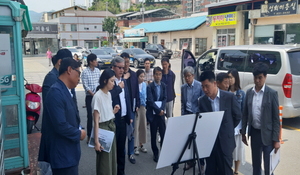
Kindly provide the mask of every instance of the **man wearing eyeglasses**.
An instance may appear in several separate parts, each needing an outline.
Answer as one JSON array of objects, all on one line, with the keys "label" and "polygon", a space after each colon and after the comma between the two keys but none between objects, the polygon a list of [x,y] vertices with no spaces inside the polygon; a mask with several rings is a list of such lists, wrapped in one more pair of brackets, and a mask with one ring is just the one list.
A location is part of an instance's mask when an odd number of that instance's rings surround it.
[{"label": "man wearing eyeglasses", "polygon": [[97,57],[95,54],[91,53],[92,54],[89,54],[87,58],[88,66],[82,73],[81,80],[82,78],[82,83],[85,90],[86,95],[85,102],[87,113],[87,143],[88,143],[91,133],[93,120],[92,115],[92,111],[91,104],[93,96],[96,91],[96,89],[99,84],[99,79],[101,74],[99,69],[96,67],[98,66]]},{"label": "man wearing eyeglasses", "polygon": [[120,106],[120,110],[115,114],[116,136],[117,150],[117,174],[120,175],[124,175],[125,171],[125,156],[126,132],[127,134],[126,125],[132,123],[134,115],[132,109],[130,98],[130,94],[127,85],[126,80],[122,78],[124,72],[124,68],[125,64],[124,59],[118,56],[117,56],[111,61],[112,69],[115,73],[115,84],[114,88],[110,91],[112,98],[112,102],[113,100],[112,106],[118,105]]},{"label": "man wearing eyeglasses", "polygon": [[50,87],[44,107],[44,114],[42,123],[43,129],[41,140],[38,160],[49,163],[51,165],[52,173],[56,175],[78,175],[78,167],[81,154],[80,145],[80,140],[84,139],[87,133],[80,127],[80,118],[77,111],[77,107],[75,102],[73,99],[73,93],[70,91],[77,86],[80,80],[79,64],[71,57],[69,57],[62,59],[60,67],[58,80]]}]

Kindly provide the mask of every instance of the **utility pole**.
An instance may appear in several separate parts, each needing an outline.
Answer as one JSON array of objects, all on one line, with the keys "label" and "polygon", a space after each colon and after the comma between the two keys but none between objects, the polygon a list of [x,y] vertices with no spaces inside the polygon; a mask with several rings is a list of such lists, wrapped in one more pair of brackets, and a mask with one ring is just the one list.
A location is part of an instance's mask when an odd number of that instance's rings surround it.
[{"label": "utility pole", "polygon": [[144,23],[144,2],[142,2],[142,23]]},{"label": "utility pole", "polygon": [[[108,17],[108,1],[106,1],[106,20]],[[106,31],[106,35],[107,41],[109,41],[108,38],[108,31]]]}]

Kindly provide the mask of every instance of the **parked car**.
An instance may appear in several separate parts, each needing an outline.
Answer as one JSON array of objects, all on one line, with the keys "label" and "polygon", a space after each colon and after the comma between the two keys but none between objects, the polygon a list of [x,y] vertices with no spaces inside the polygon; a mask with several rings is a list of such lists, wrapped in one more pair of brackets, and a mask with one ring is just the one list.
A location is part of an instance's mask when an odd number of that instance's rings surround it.
[{"label": "parked car", "polygon": [[124,49],[122,52],[122,53],[125,52],[129,54],[130,56],[130,65],[135,67],[136,68],[141,67],[139,66],[144,66],[144,60],[145,58],[149,58],[151,63],[151,67],[153,67],[155,64],[155,57],[151,56],[153,55],[148,54],[143,50],[139,48],[131,48],[127,49]]},{"label": "parked car", "polygon": [[113,58],[119,54],[111,47],[102,47],[99,49],[104,49],[105,51],[111,55],[112,55]]},{"label": "parked car", "polygon": [[75,47],[64,47],[61,49],[67,49],[71,52],[73,57],[74,57],[74,54],[77,54],[80,60],[81,58],[82,60],[82,51],[78,49]]},{"label": "parked car", "polygon": [[144,49],[147,53],[152,55],[157,58],[162,59],[164,57],[168,57],[170,59],[173,53],[172,50],[168,49],[163,45],[159,44],[150,44],[146,45],[145,49]]},{"label": "parked car", "polygon": [[246,92],[249,88],[254,87],[252,69],[257,62],[262,62],[268,65],[269,69],[267,75],[266,84],[278,92],[279,105],[283,106],[282,114],[284,118],[290,118],[300,116],[300,73],[299,69],[300,65],[300,47],[283,45],[243,45],[239,46],[231,46],[208,50],[197,59],[194,56],[189,50],[184,50],[182,56],[182,70],[187,66],[191,66],[195,68],[195,78],[198,79],[200,74],[204,71],[211,70],[217,74],[221,72],[228,72],[228,70],[234,68],[238,70],[242,89]]},{"label": "parked car", "polygon": [[123,50],[124,50],[123,46],[114,46],[113,48],[117,53],[121,53],[122,51]]},{"label": "parked car", "polygon": [[100,69],[105,69],[111,67],[111,62],[113,57],[103,49],[90,49],[90,52],[96,55],[97,55],[98,67]]}]

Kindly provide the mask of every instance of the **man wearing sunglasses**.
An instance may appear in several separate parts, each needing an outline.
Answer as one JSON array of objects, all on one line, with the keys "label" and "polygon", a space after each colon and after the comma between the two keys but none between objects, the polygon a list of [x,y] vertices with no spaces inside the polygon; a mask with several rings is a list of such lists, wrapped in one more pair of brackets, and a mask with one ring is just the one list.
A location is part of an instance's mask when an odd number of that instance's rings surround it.
[{"label": "man wearing sunglasses", "polygon": [[127,134],[126,125],[132,123],[133,121],[134,114],[133,113],[130,99],[130,95],[127,84],[125,79],[122,78],[124,72],[124,68],[125,64],[124,59],[118,56],[117,56],[111,61],[112,69],[115,73],[115,84],[114,88],[110,91],[112,98],[112,102],[113,100],[112,106],[118,105],[120,106],[120,110],[115,114],[116,136],[117,150],[117,174],[120,175],[124,175],[125,171],[125,156],[126,132]]}]

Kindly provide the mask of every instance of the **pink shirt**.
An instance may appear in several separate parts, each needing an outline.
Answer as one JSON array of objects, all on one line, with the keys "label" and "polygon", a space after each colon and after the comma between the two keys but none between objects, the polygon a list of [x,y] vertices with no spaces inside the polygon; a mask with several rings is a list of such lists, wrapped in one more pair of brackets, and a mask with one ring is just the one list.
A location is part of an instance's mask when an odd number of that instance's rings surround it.
[{"label": "pink shirt", "polygon": [[48,59],[49,58],[52,58],[52,52],[51,51],[47,51],[46,55]]}]

